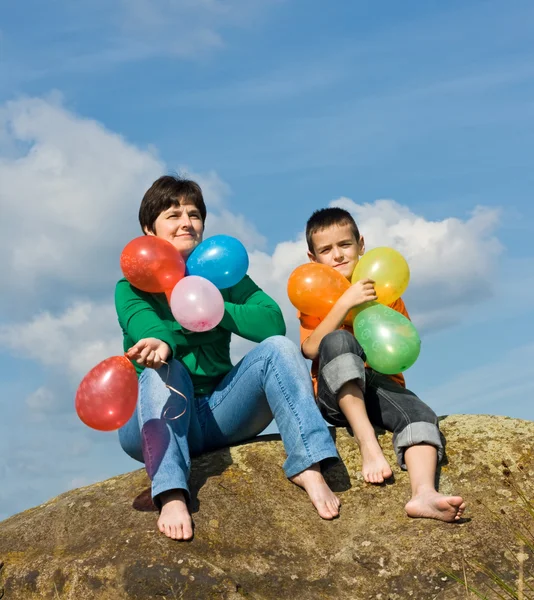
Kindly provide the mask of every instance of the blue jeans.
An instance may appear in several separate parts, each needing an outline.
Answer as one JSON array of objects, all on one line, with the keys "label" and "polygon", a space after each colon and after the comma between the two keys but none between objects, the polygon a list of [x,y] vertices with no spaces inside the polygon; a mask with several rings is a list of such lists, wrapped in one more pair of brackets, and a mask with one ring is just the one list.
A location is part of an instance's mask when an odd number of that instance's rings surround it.
[{"label": "blue jeans", "polygon": [[[315,403],[310,376],[305,362],[296,346],[284,336],[274,336],[265,340],[247,354],[222,380],[210,396],[195,397],[190,376],[182,364],[176,359],[156,370],[147,368],[140,374],[138,403],[134,415],[119,431],[119,440],[124,451],[133,458],[145,463],[147,472],[152,482],[152,498],[170,489],[181,489],[189,493],[188,484],[192,456],[253,438],[275,418],[288,457],[283,466],[286,476],[291,477],[320,461],[335,462],[338,458],[336,448],[328,429]],[[185,398],[171,391],[166,384],[181,392]]]}]

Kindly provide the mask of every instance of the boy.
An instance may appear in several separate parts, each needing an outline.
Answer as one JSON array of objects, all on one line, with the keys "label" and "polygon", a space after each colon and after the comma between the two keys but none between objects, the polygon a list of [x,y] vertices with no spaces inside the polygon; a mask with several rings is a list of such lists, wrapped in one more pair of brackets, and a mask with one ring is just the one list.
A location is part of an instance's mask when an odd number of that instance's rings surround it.
[{"label": "boy", "polygon": [[[392,476],[392,471],[383,454],[374,431],[373,424],[393,432],[393,443],[401,468],[408,470],[413,496],[404,508],[408,516],[430,518],[451,522],[460,520],[466,506],[460,496],[444,496],[435,489],[436,465],[444,454],[436,414],[413,393],[405,388],[403,374],[388,376],[380,374],[365,366],[365,354],[354,336],[347,317],[353,308],[377,298],[371,279],[355,282],[339,299],[323,320],[301,313],[301,348],[305,357],[312,360],[312,372],[317,402],[325,420],[336,426],[350,426],[362,454],[362,472],[366,482],[379,484]],[[309,260],[333,267],[350,280],[354,269],[365,250],[364,241],[351,214],[340,208],[326,208],[314,212],[307,223],[306,232]],[[409,317],[403,302],[399,299],[390,307]]]}]

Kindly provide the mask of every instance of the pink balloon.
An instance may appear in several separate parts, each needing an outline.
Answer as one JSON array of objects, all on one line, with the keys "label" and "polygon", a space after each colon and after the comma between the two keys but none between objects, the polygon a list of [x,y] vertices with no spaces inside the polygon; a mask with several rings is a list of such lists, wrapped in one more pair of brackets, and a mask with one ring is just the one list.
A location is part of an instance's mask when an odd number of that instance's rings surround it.
[{"label": "pink balloon", "polygon": [[217,287],[208,280],[202,277],[193,275],[184,277],[175,285],[170,298],[170,308],[175,319],[183,327],[191,331],[198,332],[207,331],[217,326],[223,318],[225,308],[223,298]]}]

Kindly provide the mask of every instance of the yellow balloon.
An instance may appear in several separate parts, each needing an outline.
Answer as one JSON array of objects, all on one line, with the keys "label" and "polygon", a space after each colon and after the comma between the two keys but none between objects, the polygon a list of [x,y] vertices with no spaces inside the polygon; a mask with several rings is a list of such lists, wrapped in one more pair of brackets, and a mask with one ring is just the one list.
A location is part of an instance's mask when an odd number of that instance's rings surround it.
[{"label": "yellow balloon", "polygon": [[377,301],[382,304],[391,304],[401,296],[405,291],[408,285],[410,277],[410,272],[408,264],[402,255],[394,249],[387,247],[379,247],[365,253],[360,259],[352,275],[352,283],[368,278],[375,281],[375,289],[377,296]]}]

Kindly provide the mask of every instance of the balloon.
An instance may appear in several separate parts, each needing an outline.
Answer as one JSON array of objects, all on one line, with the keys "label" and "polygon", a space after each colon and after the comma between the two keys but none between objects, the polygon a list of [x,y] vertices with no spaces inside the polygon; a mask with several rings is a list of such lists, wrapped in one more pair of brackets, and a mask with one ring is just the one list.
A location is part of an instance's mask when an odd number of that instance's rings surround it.
[{"label": "balloon", "polygon": [[289,277],[287,291],[290,301],[299,311],[310,316],[325,317],[339,298],[350,286],[349,281],[340,273],[332,267],[318,263],[310,262],[296,268]]},{"label": "balloon", "polygon": [[94,429],[102,431],[109,431],[118,429],[126,423],[134,413],[138,395],[138,380],[135,369],[130,360],[123,356],[114,356],[104,360],[89,371],[80,384],[76,393],[75,406],[78,416],[85,424]]},{"label": "balloon", "polygon": [[353,284],[360,280],[368,278],[375,281],[375,289],[377,296],[377,301],[382,304],[391,304],[401,296],[407,288],[410,277],[410,272],[408,264],[402,255],[394,249],[386,247],[380,247],[369,251],[362,256],[353,272],[352,279]]},{"label": "balloon", "polygon": [[185,271],[185,264],[181,254],[171,243],[161,238],[146,235],[133,239],[123,249],[120,260],[121,269],[126,279],[135,287],[143,291],[153,293],[160,293],[172,290],[178,281],[184,277]]},{"label": "balloon", "polygon": [[225,309],[223,297],[215,285],[206,279],[198,276],[186,276],[176,284],[171,294],[170,305],[173,316],[181,326],[191,331],[198,332],[207,331],[217,326],[222,319]]},{"label": "balloon", "polygon": [[406,370],[415,363],[420,351],[420,340],[417,330],[410,320],[400,313],[391,308],[375,302],[365,304],[358,312],[353,323],[354,334],[366,354],[368,365],[377,372],[389,375],[400,373]]},{"label": "balloon", "polygon": [[248,269],[249,261],[247,251],[241,242],[233,237],[225,235],[216,235],[205,240],[192,252],[187,261],[187,274],[199,276],[211,281],[217,288],[222,289],[231,287],[243,279]]}]

